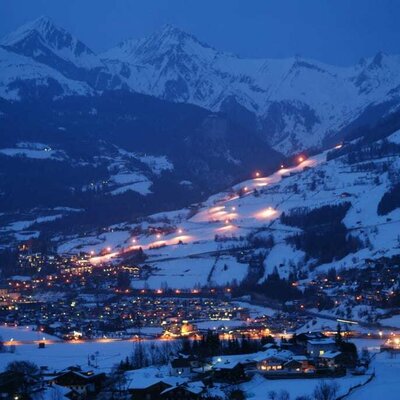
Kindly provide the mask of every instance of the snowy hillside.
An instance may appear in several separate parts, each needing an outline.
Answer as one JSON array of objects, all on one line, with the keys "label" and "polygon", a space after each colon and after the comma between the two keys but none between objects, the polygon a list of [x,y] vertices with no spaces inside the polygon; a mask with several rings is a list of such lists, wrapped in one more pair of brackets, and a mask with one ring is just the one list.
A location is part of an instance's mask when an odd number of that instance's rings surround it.
[{"label": "snowy hillside", "polygon": [[[64,241],[59,247],[59,252],[70,252],[85,251],[103,255],[94,257],[92,262],[99,263],[109,261],[129,255],[131,251],[141,247],[150,258],[146,261],[155,267],[155,272],[145,281],[137,281],[133,284],[138,288],[147,287],[157,289],[161,287],[182,288],[197,286],[230,284],[235,281],[239,282],[250,275],[249,258],[262,254],[264,258],[263,265],[259,267],[256,275],[259,282],[276,270],[283,278],[295,272],[311,278],[316,272],[327,271],[332,267],[340,268],[363,267],[365,260],[399,254],[400,208],[378,216],[377,208],[383,196],[398,177],[396,172],[400,166],[400,149],[396,147],[398,154],[394,157],[391,152],[367,161],[354,162],[349,159],[350,155],[339,155],[347,148],[340,145],[330,151],[327,161],[328,151],[301,161],[294,167],[281,169],[272,175],[249,180],[235,186],[229,191],[212,196],[205,202],[187,209],[153,215],[138,224],[119,224],[100,235],[93,234]],[[298,247],[292,237],[303,232],[301,228],[283,224],[283,212],[287,216],[299,211],[321,210],[323,206],[337,206],[345,213],[342,222],[346,231],[343,237],[344,242],[357,238],[356,244],[340,252],[340,241],[335,242],[331,259],[321,259],[306,248]],[[398,133],[389,137],[388,144],[398,142]],[[373,145],[380,146],[383,142],[379,141]],[[329,225],[334,225],[333,219]],[[331,241],[337,240],[332,236]]]}]

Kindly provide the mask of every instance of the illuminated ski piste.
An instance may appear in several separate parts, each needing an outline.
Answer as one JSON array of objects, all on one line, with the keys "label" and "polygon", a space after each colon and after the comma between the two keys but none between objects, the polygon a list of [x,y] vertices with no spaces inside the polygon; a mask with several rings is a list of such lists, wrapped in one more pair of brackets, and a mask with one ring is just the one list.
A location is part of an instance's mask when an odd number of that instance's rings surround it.
[{"label": "illuminated ski piste", "polygon": [[[326,151],[314,157],[309,158],[290,168],[282,168],[270,176],[251,179],[234,186],[231,193],[220,193],[212,196],[204,203],[202,208],[192,217],[185,220],[183,216],[189,211],[183,210],[161,214],[168,216],[180,215],[183,219],[176,232],[164,235],[160,234],[148,236],[143,235],[128,239],[120,248],[110,247],[108,254],[91,257],[91,263],[98,264],[111,261],[132,251],[141,248],[152,258],[164,258],[187,257],[191,255],[217,251],[220,247],[215,240],[216,235],[228,237],[237,236],[245,236],[253,229],[270,223],[280,216],[281,212],[276,203],[280,201],[280,196],[269,195],[256,197],[253,192],[280,182],[284,176],[300,172],[307,168],[312,168],[326,161]],[[241,197],[236,193],[241,192]]]}]

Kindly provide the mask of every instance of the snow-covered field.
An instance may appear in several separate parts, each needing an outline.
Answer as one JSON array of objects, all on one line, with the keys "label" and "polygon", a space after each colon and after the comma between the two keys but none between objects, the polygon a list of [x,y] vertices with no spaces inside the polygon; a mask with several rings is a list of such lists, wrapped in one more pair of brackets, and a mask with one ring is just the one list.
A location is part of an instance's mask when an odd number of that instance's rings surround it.
[{"label": "snow-covered field", "polygon": [[29,344],[17,345],[15,348],[15,353],[1,353],[0,358],[0,370],[4,369],[9,362],[16,360],[28,360],[33,362],[40,366],[46,366],[51,370],[60,370],[72,366],[80,365],[83,368],[90,368],[88,365],[88,359],[94,357],[98,366],[98,370],[109,371],[115,364],[131,355],[133,348],[133,342],[125,341],[117,341],[109,343],[99,342],[84,342],[86,343],[74,342],[47,344],[44,349],[39,349],[37,344]]},{"label": "snow-covered field", "polygon": [[[315,388],[322,380],[320,379],[297,379],[275,380],[268,380],[261,376],[257,375],[249,382],[241,385],[241,388],[245,391],[247,398],[257,400],[266,399],[269,392],[276,391],[278,394],[282,391],[287,391],[289,394],[291,399],[295,399],[299,396],[312,396]],[[334,382],[338,384],[338,394],[339,396],[347,393],[350,388],[362,383],[366,381],[369,376],[353,376],[349,375],[345,377],[332,380],[323,380],[329,382]]]},{"label": "snow-covered field", "polygon": [[0,325],[0,337],[5,341],[35,341],[40,340],[44,338],[47,340],[52,340],[56,339],[53,336],[32,330],[32,326],[20,327],[13,327],[4,325]]},{"label": "snow-covered field", "polygon": [[399,328],[400,328],[400,315],[396,315],[389,318],[380,319],[379,322],[383,325]]},{"label": "snow-covered field", "polygon": [[372,381],[363,387],[355,390],[348,398],[350,400],[363,400],[374,399],[399,400],[400,373],[400,357],[392,356],[388,353],[384,352],[377,355],[374,360],[371,367],[376,376]]}]

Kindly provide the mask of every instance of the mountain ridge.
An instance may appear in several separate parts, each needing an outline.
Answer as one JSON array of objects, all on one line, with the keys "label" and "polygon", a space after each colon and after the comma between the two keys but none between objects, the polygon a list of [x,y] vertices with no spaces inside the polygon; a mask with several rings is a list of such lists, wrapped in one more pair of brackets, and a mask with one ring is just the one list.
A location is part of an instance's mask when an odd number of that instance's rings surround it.
[{"label": "mountain ridge", "polygon": [[[7,77],[0,76],[1,97],[18,100],[18,91],[23,88],[22,99],[25,93],[45,92],[45,88],[60,82],[59,73],[71,81],[63,93],[63,84],[54,91],[57,97],[73,94],[90,95],[95,91],[121,89],[154,96],[167,101],[192,104],[217,112],[222,111],[231,119],[240,124],[249,124],[276,150],[287,155],[311,148],[322,147],[331,138],[339,138],[347,133],[347,128],[353,126],[366,110],[372,108],[380,111],[373,123],[400,108],[400,56],[381,53],[348,67],[333,66],[299,56],[283,59],[249,59],[220,51],[200,41],[193,35],[171,25],[166,25],[154,33],[144,38],[127,40],[101,54],[96,54],[87,46],[63,29],[56,27],[48,17],[41,17],[8,35],[0,41],[0,46],[5,50],[0,61],[10,71],[14,68],[14,78],[9,71]],[[42,69],[40,78],[32,79],[28,76],[19,77],[17,61],[13,64],[10,54],[18,54],[32,60],[33,69],[39,70],[38,65],[46,65],[49,69]],[[74,88],[72,82],[77,82],[78,87]]]}]

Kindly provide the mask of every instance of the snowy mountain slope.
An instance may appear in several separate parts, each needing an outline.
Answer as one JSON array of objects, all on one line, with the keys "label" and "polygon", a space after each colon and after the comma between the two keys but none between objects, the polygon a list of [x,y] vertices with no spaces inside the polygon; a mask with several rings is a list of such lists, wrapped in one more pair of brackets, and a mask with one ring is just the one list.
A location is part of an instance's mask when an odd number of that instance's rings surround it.
[{"label": "snowy mountain slope", "polygon": [[172,26],[167,25],[147,38],[128,40],[98,56],[89,47],[44,16],[23,26],[0,41],[2,67],[0,74],[1,98],[22,100],[27,96],[65,96],[78,93],[84,95],[105,90],[123,89],[154,96],[169,101],[194,104],[215,111],[222,111],[232,120],[257,132],[277,150],[287,155],[309,148],[327,145],[330,138],[342,138],[358,125],[372,125],[389,114],[399,110],[400,98],[400,56],[379,54],[372,58],[361,60],[356,66],[338,67],[299,57],[283,59],[246,59],[219,51],[200,41],[192,35]]},{"label": "snowy mountain slope", "polygon": [[287,154],[309,147],[321,145],[325,137],[344,128],[358,117],[367,106],[395,99],[398,108],[400,76],[400,57],[381,54],[350,67],[335,67],[312,60],[296,58],[278,60],[268,59],[243,59],[233,55],[220,52],[201,42],[191,35],[169,25],[145,39],[126,41],[100,56],[123,77],[126,84],[135,91],[154,95],[167,100],[192,103],[214,110],[230,111],[229,103],[238,104],[255,115],[267,139],[277,149]]},{"label": "snowy mountain slope", "polygon": [[[245,261],[240,259],[240,250],[248,252],[249,245],[253,255],[261,253],[265,256],[263,267],[257,272],[260,281],[277,269],[281,276],[286,277],[295,271],[309,274],[309,279],[316,273],[334,267],[338,269],[356,267],[362,268],[366,260],[399,254],[400,208],[395,209],[386,215],[379,215],[377,211],[380,200],[393,184],[393,174],[400,166],[400,147],[396,155],[375,157],[372,161],[350,162],[346,156],[327,158],[327,151],[303,161],[296,166],[282,169],[267,177],[261,177],[238,184],[229,191],[214,195],[205,202],[192,208],[153,215],[138,224],[118,224],[118,230],[99,237],[95,234],[64,241],[59,247],[59,252],[76,252],[82,250],[99,254],[106,248],[111,248],[107,254],[93,257],[93,262],[105,262],[129,255],[130,251],[141,247],[149,257],[147,263],[159,265],[159,272],[144,281],[134,283],[137,288],[148,286],[157,290],[162,284],[171,288],[186,288],[199,282],[210,285],[214,282],[231,282],[235,279],[239,282],[245,278],[244,269],[250,270]],[[340,204],[347,207],[343,223],[348,234],[358,238],[358,245],[351,250],[334,257],[328,262],[322,262],[302,248],[298,248],[290,238],[303,232],[300,228],[283,224],[280,218],[282,213],[289,214],[297,210],[313,210]],[[217,279],[212,277],[221,254],[230,254],[235,262],[228,261],[226,269],[220,267]],[[186,276],[196,276],[196,282],[191,279],[182,279]],[[244,262],[241,266],[235,266],[236,262]],[[397,133],[389,138],[396,140]],[[262,245],[263,240],[270,244]],[[337,150],[333,148],[333,156]]]},{"label": "snowy mountain slope", "polygon": [[[76,81],[76,86],[83,85],[99,90],[118,87],[120,79],[112,75],[104,64],[93,51],[63,28],[57,27],[48,17],[41,17],[22,26],[2,39],[0,43],[3,58],[9,68],[8,78],[13,77],[15,82],[28,82],[33,86],[34,82],[40,87],[41,81],[32,82],[24,73],[21,77],[17,76],[21,68],[21,61],[23,58],[27,75],[31,69],[33,74],[42,65],[43,73],[47,75],[47,80],[51,79],[60,82],[67,79]],[[3,70],[0,77],[4,86]],[[71,95],[68,90],[63,95]],[[9,98],[3,93],[2,97]],[[23,57],[18,59],[15,55]]]},{"label": "snowy mountain slope", "polygon": [[93,52],[84,44],[62,28],[56,27],[52,21],[47,17],[41,17],[24,25],[5,37],[0,42],[2,46],[22,55],[33,58],[41,62],[46,63],[47,57],[52,55],[83,68],[93,68],[102,67],[102,64]]},{"label": "snowy mountain slope", "polygon": [[0,47],[0,97],[12,100],[20,100],[34,94],[40,94],[45,97],[49,96],[53,97],[69,95],[93,95],[93,90],[87,83],[69,79],[56,70],[35,61],[30,58],[17,54]]}]

